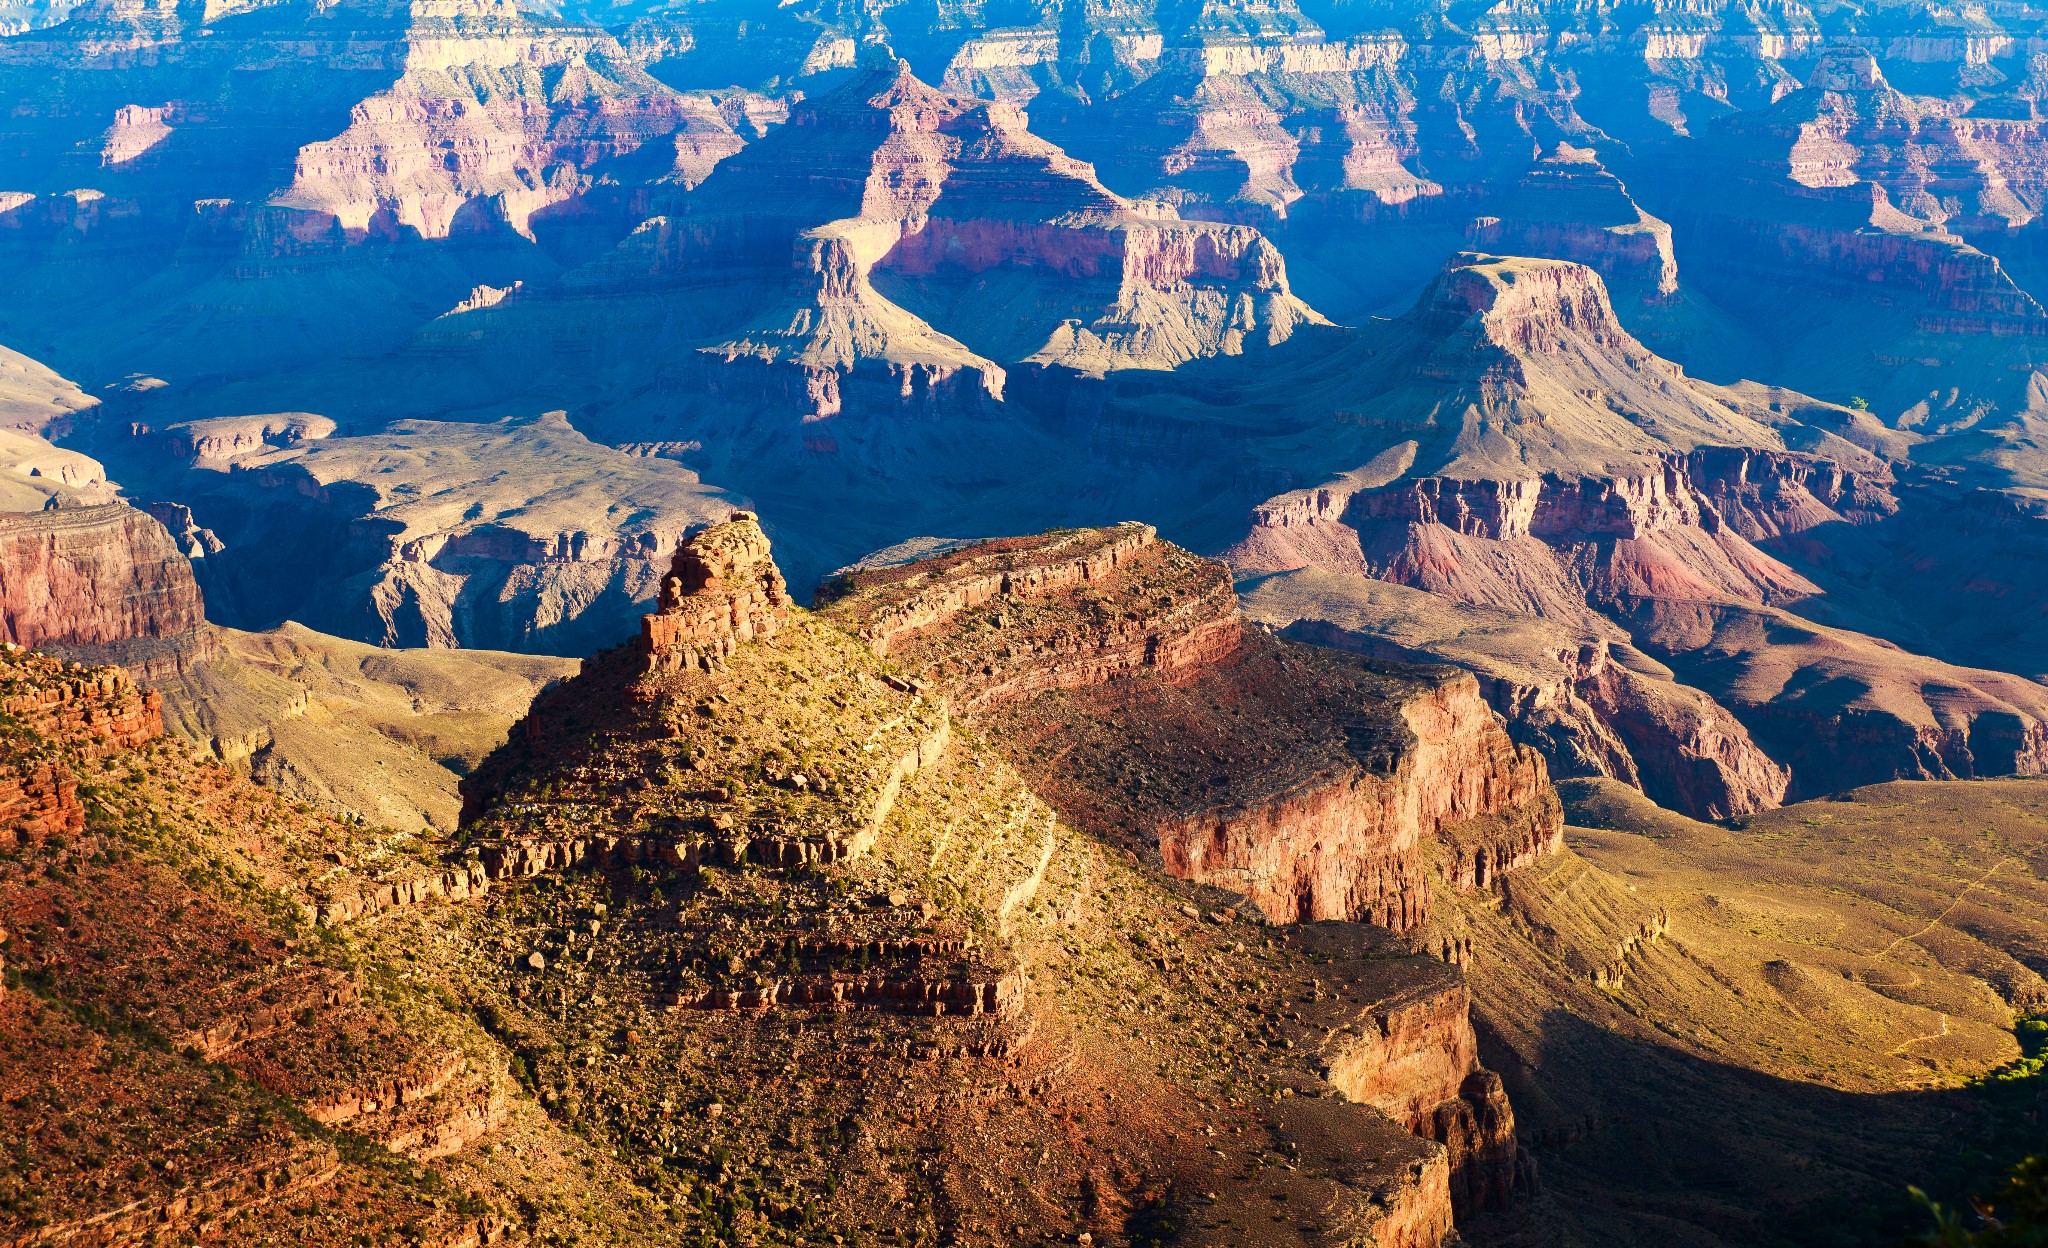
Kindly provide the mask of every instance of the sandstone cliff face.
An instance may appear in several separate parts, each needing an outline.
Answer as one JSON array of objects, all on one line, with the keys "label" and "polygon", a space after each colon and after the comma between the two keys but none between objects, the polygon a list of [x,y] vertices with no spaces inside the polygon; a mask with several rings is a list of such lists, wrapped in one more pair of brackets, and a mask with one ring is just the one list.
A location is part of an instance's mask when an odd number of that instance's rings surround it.
[{"label": "sandstone cliff face", "polygon": [[121,503],[0,516],[0,639],[97,662],[118,662],[146,680],[189,670],[213,652],[199,592],[188,562],[156,519]]},{"label": "sandstone cliff face", "polygon": [[1564,629],[1553,633],[1539,621],[1498,613],[1488,616],[1432,595],[1383,604],[1388,589],[1366,587],[1353,578],[1305,573],[1265,581],[1248,601],[1254,617],[1294,639],[1396,662],[1450,662],[1473,670],[1488,704],[1507,721],[1511,736],[1543,753],[1554,777],[1601,776],[1638,788],[1665,806],[1703,818],[1729,818],[1775,807],[1785,798],[1790,771],[1765,752],[1741,721],[1705,694],[1682,685],[1661,665],[1638,653],[1622,664],[1606,639],[1575,642]]},{"label": "sandstone cliff face", "polygon": [[[1311,1002],[1293,1028],[1314,1054],[1325,1077],[1351,1100],[1377,1107],[1418,1135],[1445,1145],[1451,1165],[1450,1199],[1460,1217],[1476,1211],[1505,1209],[1528,1185],[1525,1156],[1517,1148],[1514,1116],[1498,1075],[1480,1065],[1464,974],[1454,966],[1419,961],[1405,968],[1397,987],[1383,981],[1378,990],[1387,994],[1363,1012],[1332,1002]],[[1361,985],[1348,985],[1357,996],[1376,996]]]},{"label": "sandstone cliff face", "polygon": [[1446,877],[1456,888],[1483,888],[1501,873],[1533,861],[1562,845],[1562,820],[1547,790],[1544,770],[1528,752],[1507,740],[1472,681],[1454,680],[1403,696],[1397,710],[1410,735],[1390,774],[1323,772],[1288,790],[1269,795],[1237,795],[1224,807],[1160,822],[1154,833],[1163,863],[1175,874],[1243,892],[1275,923],[1345,918],[1407,932],[1424,923],[1429,903],[1424,839],[1443,840],[1450,849]]}]

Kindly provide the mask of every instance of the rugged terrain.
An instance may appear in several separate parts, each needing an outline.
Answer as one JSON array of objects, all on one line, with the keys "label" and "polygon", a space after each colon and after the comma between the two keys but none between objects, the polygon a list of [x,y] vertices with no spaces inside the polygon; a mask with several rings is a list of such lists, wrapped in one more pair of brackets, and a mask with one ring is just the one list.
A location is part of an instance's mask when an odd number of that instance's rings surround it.
[{"label": "rugged terrain", "polygon": [[1424,841],[1451,846],[1450,875],[1462,887],[1475,887],[1554,848],[1561,822],[1540,757],[1509,742],[1470,678],[1446,672],[1375,666],[1247,631],[1240,622],[1226,569],[1162,542],[1148,526],[1126,525],[971,545],[932,559],[852,575],[828,587],[828,617],[848,622],[892,658],[947,691],[1016,758],[1036,789],[1089,831],[1154,855],[1168,872],[1243,893],[1273,922],[1353,919],[1404,932],[1424,923],[1430,906]]},{"label": "rugged terrain", "polygon": [[[23,880],[80,890],[38,958],[115,866],[220,852],[268,889],[247,943],[78,963],[269,968],[304,956],[360,985],[335,1027],[460,1048],[464,1074],[404,1046],[349,1068],[364,1087],[452,1089],[448,1123],[509,1109],[500,1151],[390,1169],[299,1076],[157,1045],[163,1078],[221,1090],[135,1110],[173,1116],[269,1088],[268,1145],[334,1161],[262,1172],[364,1192],[363,1234],[420,1240],[880,1236],[1001,1240],[1005,1218],[1097,1238],[1343,1237],[1354,1213],[1392,1239],[1512,1242],[1753,1241],[1824,1193],[1896,1191],[1975,1110],[1945,1089],[2010,1056],[2011,1012],[2036,1008],[2029,893],[1978,909],[2028,858],[2030,780],[2048,769],[2048,386],[2040,15],[2021,9],[1332,5],[901,6],[300,0],[143,6],[119,0],[0,0],[0,637],[152,684],[179,746],[59,744],[22,774]],[[239,1178],[185,1197],[173,1171],[63,1171],[111,1129],[83,1124],[39,1155],[35,1219],[143,1201],[121,1219],[248,1221]],[[779,987],[854,984],[845,962],[950,1009],[1027,971],[1018,1013],[916,1019],[866,1007],[786,1036]],[[118,1049],[160,988],[71,997],[63,967],[17,990]],[[724,598],[702,569],[765,565],[750,529],[672,569],[674,547],[739,506],[759,506],[783,571]],[[846,788],[784,758],[871,734],[888,768]],[[864,1055],[901,1104],[781,1072],[848,1069]],[[85,681],[129,724],[136,694],[25,658],[28,686]],[[1364,1169],[1309,1175],[1322,1131],[1351,1135]],[[981,1142],[977,1120],[1046,1152],[1046,1181],[1019,1189],[1026,1150]],[[183,876],[235,925],[257,894]],[[502,881],[462,852],[470,842],[540,868]],[[875,675],[844,706],[819,693],[824,670]],[[945,755],[878,780],[942,723]],[[1343,1017],[1410,1056],[1343,1048]],[[681,1009],[686,990],[749,1002],[735,1015]],[[219,792],[240,813],[194,824],[192,795]],[[805,945],[805,915],[871,952]],[[857,561],[811,616],[787,602]],[[1593,831],[1560,833],[1552,779]],[[1533,1198],[1514,1141],[1557,1176]],[[286,1234],[334,1211],[292,1194]],[[716,826],[773,812],[801,835]],[[590,1162],[589,1197],[543,1198]]]},{"label": "rugged terrain", "polygon": [[[1728,1243],[1843,1195],[1879,1200],[1936,1162],[1928,1144],[1984,1110],[1944,1088],[2012,1057],[2011,1011],[2038,1006],[2040,781],[1896,784],[1712,826],[1666,812],[1614,780],[1571,781],[1567,831],[1538,755],[1510,743],[1467,673],[1383,664],[1265,636],[1238,620],[1226,571],[1132,526],[978,543],[848,574],[820,614],[796,607],[753,519],[741,514],[686,541],[640,634],[542,693],[513,735],[465,779],[462,830],[400,832],[321,816],[160,735],[161,702],[119,671],[6,652],[7,849],[0,862],[8,1025],[27,1162],[1,1204],[22,1243],[168,1227],[231,1242],[281,1227],[318,1242],[388,1229],[422,1241],[1000,1242],[1086,1232],[1098,1242],[1435,1245],[1453,1224],[1476,1243],[1614,1242],[1656,1226]],[[428,653],[384,655],[294,633],[224,639],[243,662],[316,667],[375,712],[365,686],[432,688]]]},{"label": "rugged terrain", "polygon": [[[1267,386],[1310,410],[1329,410],[1339,391],[1365,389],[1386,395],[1366,416],[1335,410],[1333,436],[1301,451],[1327,457],[1347,442],[1359,466],[1255,508],[1249,534],[1226,552],[1239,574],[1258,579],[1259,618],[1293,635],[1387,658],[1443,657],[1482,672],[1494,705],[1564,773],[1616,777],[1687,813],[1716,818],[1883,779],[2041,773],[2048,690],[2034,680],[1945,660],[1942,650],[2011,660],[1993,644],[1935,643],[1897,604],[1902,590],[1862,579],[1877,549],[1915,547],[1914,579],[1935,583],[1977,576],[1968,503],[1934,506],[1932,490],[1888,463],[1888,436],[1855,410],[1825,410],[1781,393],[1697,382],[1620,328],[1599,277],[1583,265],[1467,255],[1456,260],[1378,347]],[[2036,613],[2031,591],[1995,581],[1984,588],[2030,627]]]},{"label": "rugged terrain", "polygon": [[542,687],[576,672],[576,661],[472,649],[385,649],[335,638],[289,622],[261,633],[216,628],[216,657],[161,685],[166,727],[228,767],[286,796],[352,821],[406,831],[455,829],[460,811],[458,780],[500,744]]},{"label": "rugged terrain", "polygon": [[[1069,1232],[1170,1242],[1437,1244],[1455,1213],[1505,1205],[1519,1181],[1510,1108],[1476,1055],[1461,971],[1362,928],[1265,926],[1215,891],[1178,883],[1070,825],[928,687],[787,597],[758,526],[743,515],[691,539],[641,640],[605,653],[541,696],[513,740],[469,777],[461,835],[395,833],[329,821],[162,741],[157,703],[118,673],[10,651],[8,766],[17,776],[4,887],[14,1072],[32,1072],[1,1105],[35,1127],[5,1208],[26,1242],[157,1225],[238,1238],[259,1227],[316,1239],[388,1229],[433,1242],[569,1237],[620,1244],[737,1235],[764,1243],[856,1238],[990,1243]],[[240,967],[210,994],[165,996],[198,957]],[[146,924],[147,900],[181,909],[176,935]]]}]

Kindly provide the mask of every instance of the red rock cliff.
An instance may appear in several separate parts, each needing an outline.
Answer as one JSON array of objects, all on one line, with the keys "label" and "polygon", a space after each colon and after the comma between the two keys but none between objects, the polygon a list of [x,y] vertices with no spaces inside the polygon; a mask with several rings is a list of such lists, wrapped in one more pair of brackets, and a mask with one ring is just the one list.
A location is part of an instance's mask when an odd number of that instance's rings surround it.
[{"label": "red rock cliff", "polygon": [[145,680],[183,672],[212,654],[212,640],[206,630],[201,596],[189,563],[159,521],[126,505],[112,505],[0,515],[0,639],[93,662],[117,662]]}]

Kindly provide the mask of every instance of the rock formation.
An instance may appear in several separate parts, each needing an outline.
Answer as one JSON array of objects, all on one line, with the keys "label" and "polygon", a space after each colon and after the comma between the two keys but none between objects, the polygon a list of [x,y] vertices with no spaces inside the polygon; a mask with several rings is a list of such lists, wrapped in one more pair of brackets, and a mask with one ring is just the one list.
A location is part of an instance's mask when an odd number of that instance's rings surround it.
[{"label": "rock formation", "polygon": [[[1390,336],[1390,349],[1360,358],[1350,380],[1390,392],[1374,410],[1372,432],[1387,451],[1323,487],[1280,495],[1253,511],[1251,531],[1226,554],[1241,576],[1309,569],[1332,574],[1269,616],[1296,635],[1387,658],[1446,657],[1486,674],[1496,705],[1565,773],[1622,778],[1697,816],[1730,816],[1880,778],[2035,773],[2041,686],[1906,653],[1836,626],[1827,549],[1837,532],[1888,526],[1902,508],[1903,486],[1854,417],[1790,420],[1792,405],[1756,389],[1723,389],[1694,381],[1620,330],[1595,276],[1577,265],[1459,259]],[[1424,592],[1406,597],[1343,584],[1343,577],[1378,579]],[[1515,615],[1541,617],[1543,626],[1503,627]],[[1809,687],[1825,671],[1843,683]]]},{"label": "rock formation", "polygon": [[1489,705],[1506,719],[1512,736],[1542,752],[1557,778],[1599,775],[1639,788],[1664,806],[1705,818],[1741,816],[1781,804],[1790,774],[1757,744],[1741,721],[1705,694],[1681,683],[1671,669],[1619,639],[1584,633],[1540,617],[1472,605],[1400,584],[1306,569],[1254,579],[1244,598],[1249,617],[1292,638],[1389,661],[1451,663],[1474,672]]},{"label": "rock formation", "polygon": [[[939,1052],[1006,1054],[1028,1074],[1067,1042],[1069,989],[1014,969],[1047,910],[1037,898],[1061,896],[1077,869],[1139,880],[1119,859],[1078,836],[987,748],[948,732],[946,702],[930,685],[896,676],[871,650],[825,621],[870,626],[878,619],[839,607],[823,618],[787,606],[759,529],[745,516],[690,538],[647,636],[680,635],[681,621],[705,621],[681,646],[712,660],[650,664],[642,646],[595,657],[579,678],[543,695],[510,747],[465,783],[471,839],[492,894],[533,876],[575,880],[633,871],[676,880],[689,901],[663,932],[661,997],[686,1012],[816,1018],[818,1010],[910,1016]],[[1351,978],[1317,993],[1345,1017],[1403,1038],[1391,1048],[1351,1047],[1338,1062],[1356,1087],[1337,1086],[1428,1139],[1438,1117],[1476,1125],[1441,1133],[1459,1166],[1424,1175],[1426,1187],[1462,1208],[1503,1198],[1514,1183],[1511,1116],[1449,1110],[1477,1069],[1457,971],[1433,960],[1393,959],[1383,950],[1361,961],[1356,952],[1330,953]],[[1031,542],[1006,544],[1013,602],[1064,598],[1082,578],[1071,568],[1153,563],[1168,549],[1139,528],[1075,535],[1046,560]],[[865,629],[879,644],[892,627],[905,647],[956,621],[940,602],[955,588],[912,569],[907,575],[930,594]],[[1231,914],[1161,901],[1164,927],[1148,926],[1140,946],[1171,965],[1168,932],[1230,929]],[[725,913],[758,915],[732,931],[690,879],[723,880],[757,898]],[[966,922],[911,871],[939,868],[982,909]],[[1441,1227],[1443,1215],[1398,1195],[1386,1215]],[[873,881],[813,897],[804,870]],[[1146,988],[1116,990],[1136,1018],[1151,1010]],[[1415,1066],[1409,1046],[1446,1046],[1443,1059]],[[1425,1022],[1400,1013],[1419,1001],[1436,1012]],[[738,634],[763,609],[776,624]],[[866,907],[846,905],[846,890],[873,895]],[[1067,920],[1091,931],[1096,919],[1074,909]]]},{"label": "rock formation", "polygon": [[[1170,1242],[1213,1243],[1300,1206],[1378,1243],[1433,1244],[1513,1170],[1473,1162],[1512,1137],[1501,1106],[1442,1099],[1471,1055],[1460,970],[1368,939],[1332,945],[1248,929],[1210,895],[1159,881],[1066,827],[984,746],[938,743],[914,774],[890,767],[887,746],[945,724],[945,710],[901,682],[859,641],[793,607],[777,632],[733,647],[719,667],[649,671],[631,646],[606,654],[543,699],[509,753],[483,769],[468,837],[423,839],[396,856],[389,836],[318,817],[157,739],[154,708],[126,677],[16,650],[0,656],[5,711],[37,729],[0,740],[0,766],[27,779],[5,806],[16,849],[0,872],[8,992],[0,998],[10,1136],[31,1160],[2,1179],[10,1214],[67,1237],[198,1226],[230,1241],[284,1231],[313,1244],[384,1231],[447,1246],[522,1234],[650,1244],[674,1230],[615,1215],[638,1192],[681,1193],[682,1185],[802,1176],[813,1198],[739,1216],[743,1225],[841,1227],[907,1217],[951,1236],[1119,1230],[1133,1217],[1167,1214]],[[864,852],[838,860],[692,862],[619,852],[631,836],[673,845],[693,805],[737,816],[730,833],[875,825]],[[914,1206],[863,1160],[915,1142],[942,1147]],[[728,567],[744,522],[700,537],[685,566]],[[1342,1178],[1250,1162],[1315,1149],[1349,1158]],[[1227,955],[1257,969],[1217,1008],[1206,969]],[[562,834],[613,848],[525,866],[530,847]],[[43,829],[39,811],[63,812],[90,785],[94,816]],[[544,1199],[564,1170],[576,1172],[587,1200]],[[379,1152],[404,1159],[408,1183],[379,1183]],[[583,1003],[573,1029],[555,1011],[572,986]],[[1373,1040],[1306,1048],[1326,1028]],[[1082,1142],[1060,1135],[1075,1114],[1096,1119]],[[724,1216],[671,1203],[690,1226]],[[314,938],[311,924],[349,928],[345,941]],[[653,783],[618,784],[623,763]],[[1244,1048],[1247,1019],[1269,1042]]]},{"label": "rock formation", "polygon": [[1488,205],[1489,213],[1471,226],[1472,241],[1480,249],[1501,254],[1544,257],[1579,262],[1598,271],[1610,288],[1630,289],[1638,298],[1661,299],[1677,293],[1678,269],[1669,225],[1643,211],[1616,176],[1604,169],[1593,152],[1561,143],[1523,177],[1510,193]]},{"label": "rock formation", "polygon": [[771,636],[792,605],[783,579],[770,554],[769,543],[752,513],[735,512],[726,522],[710,527],[678,547],[669,576],[663,581],[658,612],[643,617],[641,645],[651,669],[714,667],[742,643]]},{"label": "rock formation", "polygon": [[[848,573],[825,587],[826,613],[972,710],[976,725],[1009,752],[1036,790],[1084,828],[1142,851],[1172,875],[1243,893],[1272,924],[1343,918],[1407,932],[1427,921],[1432,859],[1453,888],[1477,889],[1561,846],[1561,818],[1538,757],[1510,743],[1469,678],[1434,670],[1376,668],[1243,630],[1224,568],[1159,541],[1150,526],[1126,525],[972,544],[923,560]],[[1418,1019],[1377,1014],[1378,1043],[1330,1057],[1337,1086],[1451,1148],[1458,1205],[1499,1206],[1514,1185],[1513,1125],[1504,1103],[1492,1105],[1457,994],[1417,991]]]},{"label": "rock formation", "polygon": [[212,654],[213,640],[206,627],[202,600],[187,560],[155,518],[121,503],[0,515],[0,639],[100,663],[117,662],[144,679],[154,680],[192,669]]},{"label": "rock formation", "polygon": [[1276,923],[1342,917],[1407,931],[1427,916],[1423,841],[1440,837],[1457,846],[1448,875],[1459,886],[1474,887],[1556,845],[1560,827],[1539,760],[1509,743],[1469,680],[1367,668],[1244,633],[1224,569],[1159,541],[1150,526],[1127,525],[970,545],[937,558],[843,576],[824,590],[832,618],[845,620],[881,651],[945,689],[1027,752],[1018,756],[1038,787],[1076,819],[1155,853],[1169,873],[1242,892]]},{"label": "rock formation", "polygon": [[79,795],[77,779],[64,764],[64,746],[89,759],[140,747],[162,733],[159,697],[153,692],[143,693],[126,673],[111,668],[85,669],[26,653],[12,642],[5,645],[6,680],[0,684],[0,710],[28,741],[0,774],[0,835],[10,847],[41,843],[52,837],[72,837],[86,830],[86,811]]}]

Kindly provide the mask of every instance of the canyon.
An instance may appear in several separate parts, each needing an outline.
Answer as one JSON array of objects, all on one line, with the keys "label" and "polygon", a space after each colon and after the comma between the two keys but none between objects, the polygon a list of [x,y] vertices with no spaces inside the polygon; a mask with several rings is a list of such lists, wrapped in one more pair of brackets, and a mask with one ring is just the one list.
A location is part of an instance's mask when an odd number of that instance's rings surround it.
[{"label": "canyon", "polygon": [[[142,6],[121,0],[0,0],[0,690],[0,1113],[32,1159],[0,1181],[0,1243],[392,1239],[450,1248],[505,1242],[1449,1244],[1880,1242],[1912,1182],[1967,1210],[2010,1127],[1992,1094],[2036,1052],[2040,779],[2048,773],[2048,383],[2040,19],[2026,12],[1326,4],[893,6],[337,0]],[[1980,1174],[1950,1183],[1925,1140],[1970,1138]]]}]

